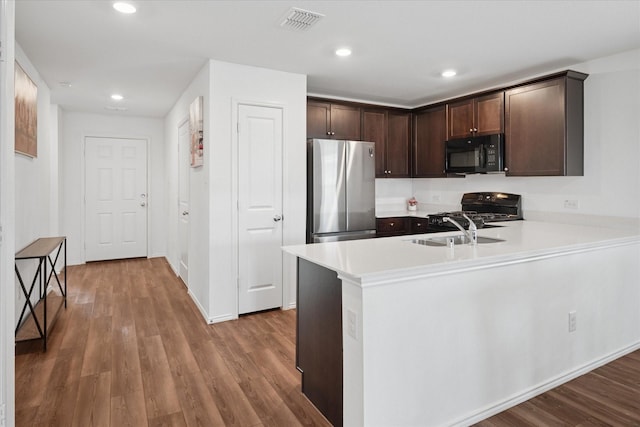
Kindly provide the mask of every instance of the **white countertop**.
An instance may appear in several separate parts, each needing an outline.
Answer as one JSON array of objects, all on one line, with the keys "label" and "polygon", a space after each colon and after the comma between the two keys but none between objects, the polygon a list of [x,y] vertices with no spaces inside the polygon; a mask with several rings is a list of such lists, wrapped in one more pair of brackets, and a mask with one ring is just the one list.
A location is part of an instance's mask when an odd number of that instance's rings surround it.
[{"label": "white countertop", "polygon": [[410,242],[417,237],[426,238],[442,235],[454,235],[460,232],[415,235],[291,246],[283,247],[284,251],[335,271],[342,277],[348,278],[363,285],[374,282],[387,281],[409,276],[439,274],[462,269],[484,267],[538,257],[600,248],[614,245],[637,244],[640,240],[640,228],[634,227],[625,229],[542,222],[526,220],[494,223],[503,226],[498,228],[480,229],[477,235],[502,239],[504,242],[470,245],[457,245],[453,248],[420,245]]},{"label": "white countertop", "polygon": [[426,217],[430,214],[441,212],[448,212],[460,210],[460,206],[454,207],[449,207],[441,205],[435,205],[419,204],[416,211],[411,211],[405,208],[398,209],[398,206],[384,206],[377,207],[375,212],[376,218],[399,217]]},{"label": "white countertop", "polygon": [[376,218],[402,217],[422,217],[426,218],[429,214],[429,213],[433,214],[433,211],[429,212],[422,210],[411,211],[407,210],[388,210],[380,211],[376,210]]}]

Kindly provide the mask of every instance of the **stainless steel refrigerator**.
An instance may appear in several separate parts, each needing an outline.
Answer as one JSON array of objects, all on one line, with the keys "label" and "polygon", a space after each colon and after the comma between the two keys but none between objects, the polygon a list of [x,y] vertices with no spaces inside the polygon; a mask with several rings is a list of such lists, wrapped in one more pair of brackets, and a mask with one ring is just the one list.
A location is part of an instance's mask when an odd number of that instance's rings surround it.
[{"label": "stainless steel refrigerator", "polygon": [[317,139],[309,139],[307,145],[307,243],[311,243],[368,238],[375,237],[376,222],[375,217],[375,146],[373,142]]}]

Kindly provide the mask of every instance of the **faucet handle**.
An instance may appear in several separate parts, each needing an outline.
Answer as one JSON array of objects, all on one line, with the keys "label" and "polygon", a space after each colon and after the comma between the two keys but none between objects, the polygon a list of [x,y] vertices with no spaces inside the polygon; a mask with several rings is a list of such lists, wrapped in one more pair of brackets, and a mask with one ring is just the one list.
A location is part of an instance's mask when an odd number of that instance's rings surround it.
[{"label": "faucet handle", "polygon": [[473,220],[463,213],[462,215],[469,223],[468,229],[469,231],[470,244],[475,246],[477,243],[477,227]]},{"label": "faucet handle", "polygon": [[465,214],[463,213],[462,215],[469,223],[468,229],[471,230],[477,230],[477,227],[474,221]]}]

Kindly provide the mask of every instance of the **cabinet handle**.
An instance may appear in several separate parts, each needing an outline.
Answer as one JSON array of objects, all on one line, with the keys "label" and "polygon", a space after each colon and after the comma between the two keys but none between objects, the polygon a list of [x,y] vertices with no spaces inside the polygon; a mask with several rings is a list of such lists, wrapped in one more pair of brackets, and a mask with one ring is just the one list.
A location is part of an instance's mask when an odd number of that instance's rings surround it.
[{"label": "cabinet handle", "polygon": [[420,223],[415,224],[419,227],[423,224]]},{"label": "cabinet handle", "polygon": [[335,132],[331,132],[331,135],[335,135]]},{"label": "cabinet handle", "polygon": [[388,173],[391,174],[393,172],[389,170]]},{"label": "cabinet handle", "polygon": [[326,132],[327,135],[331,135],[331,132],[329,131]]},{"label": "cabinet handle", "polygon": [[506,166],[504,169],[505,172],[509,170]]},{"label": "cabinet handle", "polygon": [[391,221],[390,226],[393,227],[395,223],[393,221],[392,223]]},{"label": "cabinet handle", "polygon": [[470,127],[469,132],[473,132],[474,130],[475,129],[471,128]]},{"label": "cabinet handle", "polygon": [[478,129],[476,128],[473,129],[474,132],[478,132]]}]

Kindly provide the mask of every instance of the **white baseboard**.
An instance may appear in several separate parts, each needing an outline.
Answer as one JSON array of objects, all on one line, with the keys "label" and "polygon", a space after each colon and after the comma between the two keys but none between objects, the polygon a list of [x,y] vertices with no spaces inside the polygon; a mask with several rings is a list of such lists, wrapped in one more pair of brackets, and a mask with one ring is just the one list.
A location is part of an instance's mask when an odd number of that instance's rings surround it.
[{"label": "white baseboard", "polygon": [[233,314],[227,314],[215,316],[212,317],[208,315],[194,294],[188,289],[188,294],[191,298],[207,323],[208,324],[212,324],[230,320],[238,318],[233,316]]},{"label": "white baseboard", "polygon": [[568,372],[560,375],[511,397],[481,410],[471,415],[467,416],[452,423],[451,426],[459,427],[470,426],[537,396],[602,366],[636,350],[640,349],[640,342],[636,343],[601,358],[600,358]]},{"label": "white baseboard", "polygon": [[198,309],[205,320],[210,324],[208,315],[204,309],[204,308],[200,303],[194,294],[188,288],[187,293],[195,304]]},{"label": "white baseboard", "polygon": [[289,304],[282,307],[283,311],[284,310],[296,309],[296,302],[290,302]]},{"label": "white baseboard", "polygon": [[226,321],[238,319],[232,314],[223,314],[225,315],[220,315],[208,318],[207,321],[210,324],[218,323]]}]

